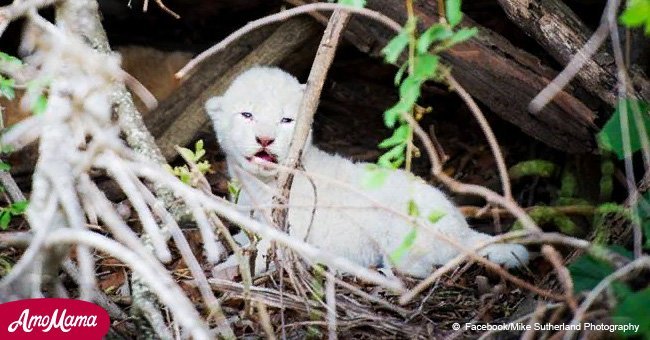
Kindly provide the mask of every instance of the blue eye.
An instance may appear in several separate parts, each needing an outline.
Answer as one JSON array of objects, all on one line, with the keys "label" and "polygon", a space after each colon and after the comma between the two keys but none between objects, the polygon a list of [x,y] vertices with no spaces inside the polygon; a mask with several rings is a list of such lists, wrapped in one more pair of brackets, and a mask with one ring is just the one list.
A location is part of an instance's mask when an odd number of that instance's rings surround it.
[{"label": "blue eye", "polygon": [[287,117],[283,118],[282,118],[280,122],[283,123],[290,123],[294,121],[294,119],[290,118],[285,118]]},{"label": "blue eye", "polygon": [[249,112],[241,112],[241,115],[245,118],[249,119],[252,118],[253,114]]}]

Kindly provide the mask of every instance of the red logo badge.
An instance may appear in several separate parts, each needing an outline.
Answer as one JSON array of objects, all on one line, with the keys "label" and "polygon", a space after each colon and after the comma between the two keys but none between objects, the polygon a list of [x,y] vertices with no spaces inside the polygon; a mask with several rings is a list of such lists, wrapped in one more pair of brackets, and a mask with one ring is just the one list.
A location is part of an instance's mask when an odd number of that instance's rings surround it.
[{"label": "red logo badge", "polygon": [[0,304],[0,339],[83,339],[88,340],[101,339],[107,334],[110,324],[110,319],[107,312],[100,307],[92,303],[80,300],[56,298],[42,298],[21,300]]}]

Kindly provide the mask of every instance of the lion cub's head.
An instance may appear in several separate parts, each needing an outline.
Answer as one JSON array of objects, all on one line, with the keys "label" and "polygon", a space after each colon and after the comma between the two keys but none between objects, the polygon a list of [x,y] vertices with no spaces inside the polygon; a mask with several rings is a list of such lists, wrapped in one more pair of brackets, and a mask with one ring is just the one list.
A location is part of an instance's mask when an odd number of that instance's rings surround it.
[{"label": "lion cub's head", "polygon": [[278,68],[262,67],[254,67],[238,76],[222,96],[209,99],[205,106],[208,114],[213,121],[218,141],[231,162],[235,162],[245,170],[257,176],[263,177],[274,176],[278,171],[263,165],[264,161],[280,164],[285,160],[295,127],[295,122],[305,86],[299,83],[296,78]]}]

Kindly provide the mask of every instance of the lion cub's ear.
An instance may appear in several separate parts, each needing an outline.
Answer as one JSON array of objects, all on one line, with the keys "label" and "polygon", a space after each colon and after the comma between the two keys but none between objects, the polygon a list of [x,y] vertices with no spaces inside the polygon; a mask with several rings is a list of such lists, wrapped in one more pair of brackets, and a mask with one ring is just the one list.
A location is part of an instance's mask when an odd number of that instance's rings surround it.
[{"label": "lion cub's ear", "polygon": [[217,96],[213,97],[212,97],[206,101],[205,106],[206,111],[209,113],[220,111],[222,99],[222,97]]},{"label": "lion cub's ear", "polygon": [[222,97],[215,96],[206,101],[205,106],[205,108],[209,117],[215,122],[219,119],[220,113],[223,110],[221,109],[222,103]]}]

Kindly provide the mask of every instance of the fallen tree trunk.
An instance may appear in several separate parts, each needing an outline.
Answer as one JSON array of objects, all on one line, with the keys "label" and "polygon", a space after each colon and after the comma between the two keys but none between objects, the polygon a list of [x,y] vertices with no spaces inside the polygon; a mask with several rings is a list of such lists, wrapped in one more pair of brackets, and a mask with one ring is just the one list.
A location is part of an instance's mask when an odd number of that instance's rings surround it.
[{"label": "fallen tree trunk", "polygon": [[[443,59],[452,67],[452,74],[468,92],[502,118],[516,125],[529,135],[555,148],[571,153],[590,152],[594,150],[595,144],[593,135],[595,114],[579,100],[567,92],[562,92],[538,114],[528,113],[528,104],[533,97],[547,85],[557,72],[544,65],[538,58],[514,46],[502,37],[465,17],[462,26],[478,27],[479,32],[478,36],[442,54]],[[379,56],[382,48],[396,33],[365,18],[353,17],[348,29],[357,37],[373,37],[365,40],[356,39],[350,40],[357,48],[374,56]],[[406,13],[403,1],[393,0],[375,0],[368,3],[368,7],[383,13],[401,23],[406,22]],[[438,21],[436,0],[423,0],[414,3],[415,11],[419,19],[419,28],[422,30]]]},{"label": "fallen tree trunk", "polygon": [[[566,65],[587,41],[592,33],[589,29],[575,14],[571,9],[562,2],[557,0],[545,0],[532,2],[527,0],[499,0],[500,5],[505,11],[509,18],[527,34],[532,37],[555,59],[561,64]],[[617,85],[615,60],[603,47],[596,55],[588,60],[577,74],[576,78],[584,89],[598,97],[613,108],[616,102]],[[650,99],[650,83],[642,72],[634,68],[630,68],[629,71],[632,81],[635,85],[635,89],[642,98],[646,100]]]},{"label": "fallen tree trunk", "polygon": [[240,41],[237,45],[255,47],[250,53],[227,60],[220,59],[217,55],[204,62],[198,70],[169,98],[162,103],[159,108],[149,115],[151,119],[147,122],[164,156],[169,159],[177,155],[173,145],[186,145],[194,139],[197,132],[210,122],[204,111],[203,106],[206,100],[213,96],[221,94],[238,74],[255,65],[276,65],[284,61],[292,52],[300,47],[317,33],[320,26],[308,17],[298,17],[289,20],[282,24],[264,42],[247,43]]}]

